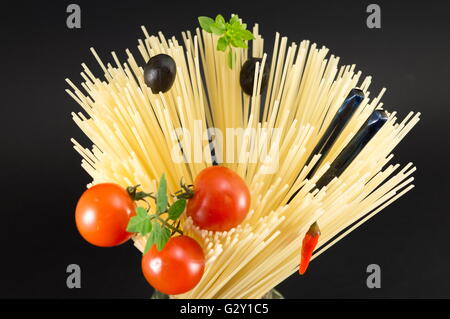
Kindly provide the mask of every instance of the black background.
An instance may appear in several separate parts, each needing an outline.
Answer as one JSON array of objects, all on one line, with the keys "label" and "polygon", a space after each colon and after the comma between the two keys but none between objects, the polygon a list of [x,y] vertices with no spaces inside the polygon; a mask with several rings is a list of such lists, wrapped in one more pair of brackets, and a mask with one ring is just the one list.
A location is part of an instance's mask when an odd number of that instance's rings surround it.
[{"label": "black background", "polygon": [[[70,30],[66,26],[68,1],[15,2],[9,5],[3,4],[0,15],[1,71],[0,81],[1,141],[0,297],[15,298],[146,298],[153,292],[140,273],[140,255],[130,242],[117,248],[102,249],[91,246],[82,240],[75,229],[73,212],[77,199],[90,179],[80,166],[80,160],[69,139],[74,136],[86,146],[91,145],[72,121],[69,113],[82,110],[63,90],[68,87],[63,80],[69,76],[76,84],[80,82],[81,61],[98,71],[88,48],[94,46],[105,61],[109,59],[109,52],[114,50],[123,58],[126,47],[137,53],[137,38],[142,38],[140,25],[144,24],[151,33],[163,31],[166,36],[179,35],[182,30],[195,29],[197,16],[237,13],[250,24],[257,22],[266,41],[266,48],[271,48],[274,32],[278,31],[293,41],[308,39],[330,48],[332,53],[340,56],[343,64],[355,64],[363,73],[374,77],[371,89],[373,94],[385,86],[389,89],[383,100],[388,110],[397,110],[402,118],[410,110],[422,112],[422,121],[396,150],[396,161],[405,164],[412,160],[418,168],[414,190],[340,242],[313,262],[306,276],[294,275],[278,287],[287,298],[431,298],[450,297],[448,233],[450,222],[448,215],[448,141],[450,60],[449,23],[450,2],[440,1],[377,1],[382,10],[382,30],[368,29],[366,23],[368,1],[179,1],[78,1],[82,14],[82,28]],[[72,263],[80,264],[82,271],[82,288],[69,290],[66,286],[66,266]],[[382,271],[382,288],[370,290],[366,286],[366,266],[372,263],[380,264]]]}]

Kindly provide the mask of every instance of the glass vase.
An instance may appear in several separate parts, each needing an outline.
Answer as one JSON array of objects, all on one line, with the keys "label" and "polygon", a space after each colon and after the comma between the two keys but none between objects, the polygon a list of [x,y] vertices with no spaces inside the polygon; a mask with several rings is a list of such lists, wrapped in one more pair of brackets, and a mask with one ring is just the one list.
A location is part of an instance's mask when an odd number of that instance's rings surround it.
[{"label": "glass vase", "polygon": [[[270,291],[265,294],[262,298],[263,299],[284,299],[283,295],[278,291],[275,289],[271,289]],[[153,295],[152,293],[151,299],[170,299],[170,296],[162,293],[156,290],[154,290]]]}]

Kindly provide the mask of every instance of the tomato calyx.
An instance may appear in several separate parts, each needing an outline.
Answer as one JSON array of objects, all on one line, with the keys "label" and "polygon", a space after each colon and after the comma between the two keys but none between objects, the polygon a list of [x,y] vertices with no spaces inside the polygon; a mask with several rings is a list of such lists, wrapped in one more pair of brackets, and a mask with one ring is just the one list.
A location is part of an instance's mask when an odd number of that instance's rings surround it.
[{"label": "tomato calyx", "polygon": [[179,199],[183,199],[187,200],[193,197],[194,195],[193,185],[192,184],[186,185],[183,181],[183,179],[180,180],[180,185],[181,189],[176,192],[171,196],[173,196]]},{"label": "tomato calyx", "polygon": [[149,202],[145,199],[148,197],[156,201],[156,196],[152,193],[147,193],[143,191],[137,191],[137,189],[142,185],[138,184],[134,186],[127,186],[126,190],[128,194],[133,201],[144,201],[147,205],[147,211],[149,211],[151,206]]},{"label": "tomato calyx", "polygon": [[149,197],[155,200],[156,200],[156,198],[153,193],[147,193],[142,191],[138,191],[137,192],[138,188],[142,185],[138,184],[134,186],[128,186],[126,189],[127,193],[128,193],[132,200],[137,201],[141,200],[145,200],[146,197]]}]

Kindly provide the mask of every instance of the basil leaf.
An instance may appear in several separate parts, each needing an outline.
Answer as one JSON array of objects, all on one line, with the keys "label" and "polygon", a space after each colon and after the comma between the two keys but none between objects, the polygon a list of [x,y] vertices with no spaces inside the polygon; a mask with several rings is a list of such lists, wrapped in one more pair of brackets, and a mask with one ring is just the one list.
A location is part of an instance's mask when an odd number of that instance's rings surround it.
[{"label": "basil leaf", "polygon": [[247,44],[242,40],[238,38],[234,38],[236,39],[232,39],[231,42],[234,47],[241,48],[247,48]]},{"label": "basil leaf", "polygon": [[210,26],[215,23],[215,21],[208,17],[202,16],[197,18],[202,29],[203,29],[207,32],[210,33],[212,32]]},{"label": "basil leaf", "polygon": [[221,36],[218,41],[216,50],[224,52],[228,50],[226,58],[227,60],[227,64],[230,68],[234,68],[235,60],[234,52],[231,51],[231,47],[242,48],[248,48],[248,44],[244,41],[252,40],[255,39],[251,31],[247,30],[247,24],[241,22],[237,15],[233,14],[227,23],[222,15],[218,14],[215,19],[204,17],[198,17],[199,21],[202,28],[208,32]]},{"label": "basil leaf", "polygon": [[235,22],[239,22],[239,17],[237,15],[233,15],[231,18],[229,23],[232,24],[237,23]]},{"label": "basil leaf", "polygon": [[253,40],[254,38],[253,33],[248,30],[241,30],[238,32],[238,36],[243,40]]},{"label": "basil leaf", "polygon": [[226,29],[224,24],[223,27],[215,23],[210,26],[210,28],[212,32],[213,33],[217,35],[221,35],[225,33]]},{"label": "basil leaf", "polygon": [[225,24],[225,20],[223,16],[219,14],[216,16],[215,22],[219,24]]},{"label": "basil leaf", "polygon": [[220,37],[222,38],[219,38],[217,45],[217,50],[225,52],[228,45],[228,42],[226,38],[224,37]]}]

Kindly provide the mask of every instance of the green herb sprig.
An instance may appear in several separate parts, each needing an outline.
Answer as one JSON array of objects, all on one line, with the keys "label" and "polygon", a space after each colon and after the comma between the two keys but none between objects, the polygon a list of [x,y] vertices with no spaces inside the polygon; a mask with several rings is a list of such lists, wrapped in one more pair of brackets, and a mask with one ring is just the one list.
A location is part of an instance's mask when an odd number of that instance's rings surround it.
[{"label": "green herb sprig", "polygon": [[209,17],[201,16],[198,19],[201,28],[207,32],[221,36],[218,40],[217,45],[217,51],[227,52],[227,64],[231,70],[235,63],[234,53],[232,47],[239,48],[248,48],[246,41],[255,39],[253,35],[247,28],[246,23],[241,23],[239,17],[236,15],[232,15],[230,21],[226,22],[222,15],[218,14],[215,20]]},{"label": "green herb sprig", "polygon": [[[131,218],[127,226],[127,231],[139,234],[143,236],[148,236],[144,250],[144,254],[155,244],[157,249],[161,251],[164,247],[172,235],[176,233],[183,235],[183,232],[179,229],[180,221],[176,222],[185,210],[187,199],[194,195],[191,188],[183,184],[181,185],[185,192],[180,191],[175,194],[177,200],[170,206],[168,202],[167,189],[167,183],[164,173],[160,179],[156,195],[149,193],[141,192],[136,191],[139,185],[128,187],[127,190],[132,199],[136,201],[141,200],[147,202],[147,209],[140,207],[136,207],[136,215]],[[150,214],[150,205],[145,198],[150,197],[155,201],[156,207],[156,213]],[[167,217],[163,218],[161,215],[167,212]]]}]

